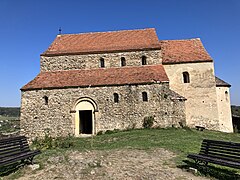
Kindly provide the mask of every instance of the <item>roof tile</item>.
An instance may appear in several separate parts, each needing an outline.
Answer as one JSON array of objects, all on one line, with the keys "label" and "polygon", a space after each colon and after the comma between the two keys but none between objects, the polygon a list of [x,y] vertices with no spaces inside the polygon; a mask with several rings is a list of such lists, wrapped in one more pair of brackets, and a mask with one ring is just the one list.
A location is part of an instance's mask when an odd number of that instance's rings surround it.
[{"label": "roof tile", "polygon": [[188,62],[210,62],[213,60],[212,59],[204,47],[200,39],[198,38],[194,38],[196,39],[176,40],[164,40],[160,41],[162,52],[163,60],[163,64],[181,63]]},{"label": "roof tile", "polygon": [[42,72],[34,79],[23,87],[21,90],[42,89],[55,88],[78,87],[99,86],[116,85],[135,84],[139,84],[152,83],[158,81],[162,82],[163,81],[169,81],[164,69],[162,65],[156,65],[152,66],[148,65],[148,66],[131,67],[111,68],[104,68],[84,70],[55,71],[51,72]]},{"label": "roof tile", "polygon": [[131,30],[127,30],[117,31],[88,33],[74,34],[68,34],[58,35],[50,46],[42,55],[44,56],[51,55],[72,54],[95,53],[103,52],[122,51],[130,50],[153,49],[160,49],[160,44],[156,32],[154,28],[147,28],[149,29]]}]

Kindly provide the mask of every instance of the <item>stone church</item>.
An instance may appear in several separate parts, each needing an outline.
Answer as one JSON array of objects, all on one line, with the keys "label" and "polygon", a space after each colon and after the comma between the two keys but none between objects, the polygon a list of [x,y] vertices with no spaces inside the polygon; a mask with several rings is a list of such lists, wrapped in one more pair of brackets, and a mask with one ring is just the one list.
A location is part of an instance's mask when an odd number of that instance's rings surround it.
[{"label": "stone church", "polygon": [[154,117],[154,127],[160,127],[201,126],[213,130],[228,132],[233,132],[230,105],[229,84],[220,79],[215,77],[213,60],[204,47],[199,38],[179,40],[159,40],[154,28],[145,29],[73,34],[59,34],[46,51],[40,57],[40,73],[31,81],[21,88],[21,114],[20,121],[22,133],[31,138],[42,136],[47,132],[52,136],[65,136],[69,134],[76,136],[84,134],[96,134],[100,131],[133,128],[142,128],[144,117]]}]

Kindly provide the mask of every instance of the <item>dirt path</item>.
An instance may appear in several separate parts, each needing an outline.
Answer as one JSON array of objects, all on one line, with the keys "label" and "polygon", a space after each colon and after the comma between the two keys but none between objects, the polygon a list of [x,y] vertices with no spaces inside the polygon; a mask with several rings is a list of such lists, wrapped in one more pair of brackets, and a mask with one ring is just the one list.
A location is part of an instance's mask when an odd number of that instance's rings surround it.
[{"label": "dirt path", "polygon": [[127,150],[96,151],[84,152],[72,151],[67,152],[67,155],[63,156],[50,157],[45,163],[45,167],[42,169],[34,172],[28,168],[25,169],[26,173],[23,178],[21,176],[20,180],[40,179],[38,180],[66,179],[70,180],[81,179],[88,180],[92,179],[97,180],[106,180],[110,179],[117,180],[142,180],[146,179],[151,180],[159,179],[170,180],[194,179],[195,180],[205,179],[207,178],[199,177],[195,176],[191,173],[183,171],[175,166],[174,162],[171,160],[175,155],[172,153],[163,149],[158,149],[146,151],[144,150],[132,150],[131,149]]}]

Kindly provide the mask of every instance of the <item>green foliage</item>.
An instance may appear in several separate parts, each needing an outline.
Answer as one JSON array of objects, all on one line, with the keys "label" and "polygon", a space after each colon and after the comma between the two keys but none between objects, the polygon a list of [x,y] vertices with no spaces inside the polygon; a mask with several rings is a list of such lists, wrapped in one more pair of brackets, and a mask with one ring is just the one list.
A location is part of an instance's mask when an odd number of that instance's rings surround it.
[{"label": "green foliage", "polygon": [[32,143],[32,146],[37,149],[44,150],[48,149],[61,148],[69,148],[74,146],[74,144],[73,137],[69,135],[70,136],[64,137],[60,137],[54,138],[50,136],[46,133],[43,139],[35,138]]},{"label": "green foliage", "polygon": [[0,116],[0,136],[2,132],[3,133],[7,133],[19,131],[20,127],[20,122],[18,118],[16,117],[10,117]]},{"label": "green foliage", "polygon": [[112,130],[108,130],[104,133],[107,134],[113,134],[115,132]]},{"label": "green foliage", "polygon": [[146,116],[148,117],[144,117],[143,123],[143,127],[146,128],[151,128],[153,126],[154,122],[154,117],[152,116]]},{"label": "green foliage", "polygon": [[99,131],[97,134],[97,135],[110,134],[116,133],[124,130],[116,129],[115,129],[113,130],[108,130],[104,132],[105,131]]},{"label": "green foliage", "polygon": [[115,129],[113,130],[108,130],[103,134],[111,134],[116,133],[120,131],[119,129]]},{"label": "green foliage", "polygon": [[14,117],[19,117],[20,115],[20,108],[16,107],[0,107],[0,114],[1,116]]},{"label": "green foliage", "polygon": [[232,113],[232,115],[240,116],[240,106],[236,106],[232,105],[231,107]]},{"label": "green foliage", "polygon": [[97,135],[101,135],[105,133],[103,131],[99,131],[97,134]]}]

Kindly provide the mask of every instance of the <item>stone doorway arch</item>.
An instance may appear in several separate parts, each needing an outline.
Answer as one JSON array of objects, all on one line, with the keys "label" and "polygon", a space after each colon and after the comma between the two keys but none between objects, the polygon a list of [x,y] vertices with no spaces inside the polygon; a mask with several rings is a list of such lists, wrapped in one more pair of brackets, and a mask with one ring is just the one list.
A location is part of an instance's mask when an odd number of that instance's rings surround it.
[{"label": "stone doorway arch", "polygon": [[98,109],[96,104],[95,101],[90,98],[86,98],[80,98],[75,104],[75,117],[74,122],[75,120],[74,130],[75,128],[74,132],[75,136],[78,136],[82,134],[87,134],[91,135],[95,134],[96,130],[96,121],[95,123],[96,116],[96,112],[98,112]]}]

